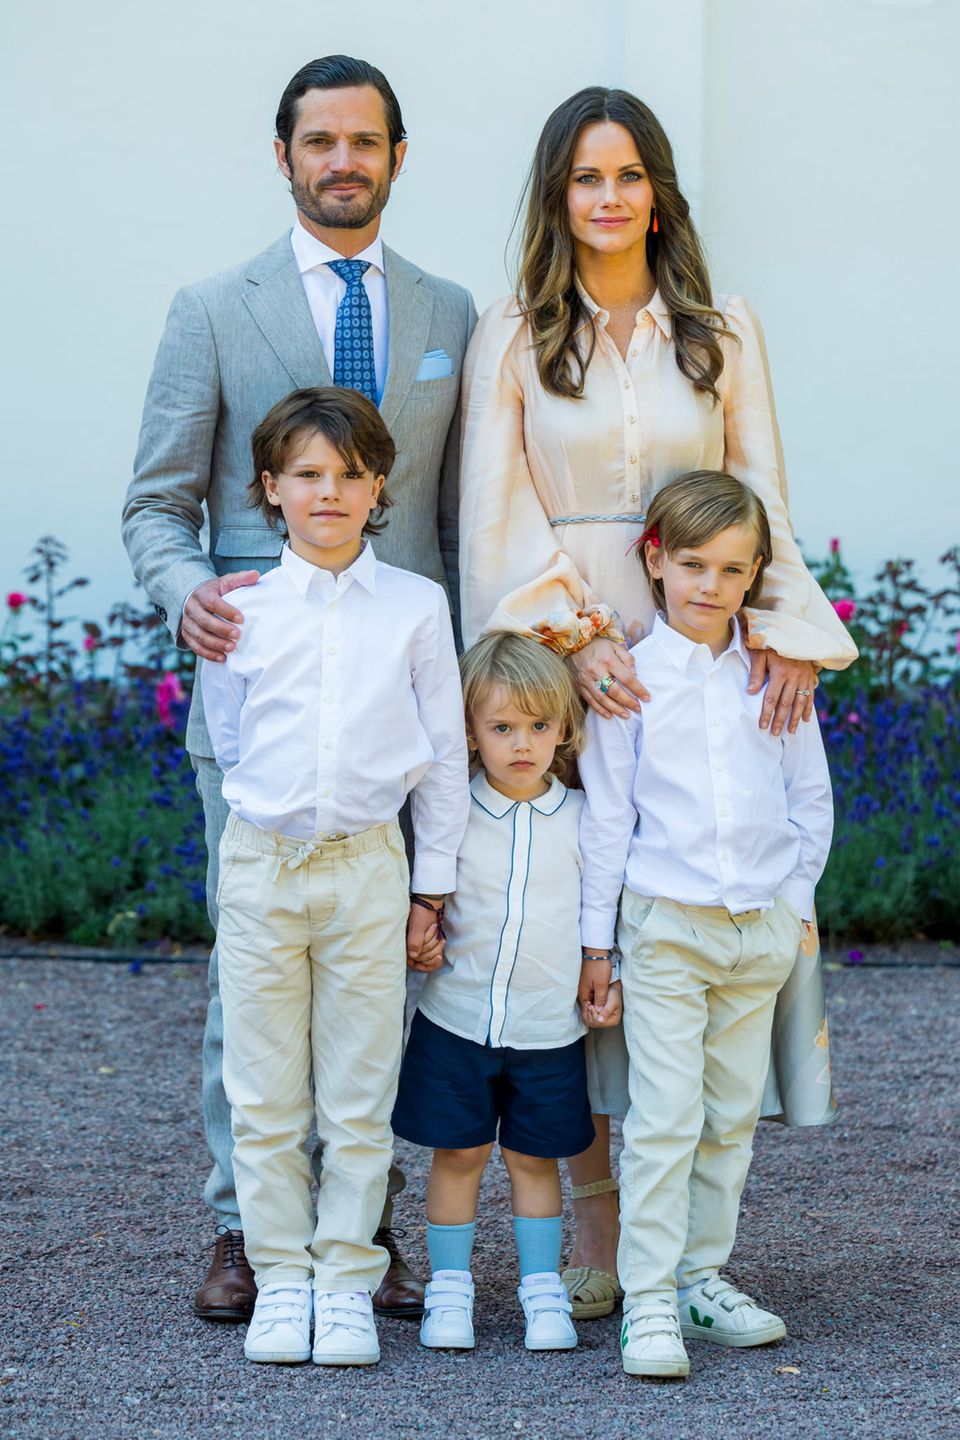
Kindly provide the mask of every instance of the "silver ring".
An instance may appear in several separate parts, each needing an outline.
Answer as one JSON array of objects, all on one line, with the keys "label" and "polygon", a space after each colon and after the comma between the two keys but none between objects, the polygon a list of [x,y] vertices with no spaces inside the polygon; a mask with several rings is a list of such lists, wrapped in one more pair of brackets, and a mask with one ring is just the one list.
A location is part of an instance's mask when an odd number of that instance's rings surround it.
[{"label": "silver ring", "polygon": [[615,684],[615,677],[609,675],[595,681],[596,688],[605,696],[614,682]]},{"label": "silver ring", "polygon": [[805,698],[810,696],[811,692],[809,689],[797,689],[796,695],[801,696]]}]

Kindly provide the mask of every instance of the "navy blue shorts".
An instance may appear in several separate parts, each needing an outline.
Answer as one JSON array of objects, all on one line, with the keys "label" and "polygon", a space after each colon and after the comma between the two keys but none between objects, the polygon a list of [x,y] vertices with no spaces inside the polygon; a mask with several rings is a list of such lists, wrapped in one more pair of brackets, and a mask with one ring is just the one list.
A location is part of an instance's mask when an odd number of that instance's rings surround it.
[{"label": "navy blue shorts", "polygon": [[587,1150],[594,1138],[586,1081],[584,1036],[562,1048],[529,1050],[485,1046],[445,1030],[417,1011],[414,1016],[402,1065],[392,1124],[395,1134],[418,1145],[434,1149],[465,1149],[485,1145],[499,1138],[500,1145],[533,1158],[561,1158]]}]

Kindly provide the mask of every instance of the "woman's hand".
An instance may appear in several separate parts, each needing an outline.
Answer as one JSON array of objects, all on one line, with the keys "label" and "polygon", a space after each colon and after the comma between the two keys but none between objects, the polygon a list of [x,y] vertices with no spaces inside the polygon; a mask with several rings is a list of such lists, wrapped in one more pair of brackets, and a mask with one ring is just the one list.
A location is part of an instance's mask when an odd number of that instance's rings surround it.
[{"label": "woman's hand", "polygon": [[816,670],[811,662],[786,659],[770,648],[751,652],[751,670],[748,693],[755,695],[763,685],[766,675],[766,690],[759,723],[761,729],[771,728],[774,735],[779,737],[787,721],[789,734],[795,733],[801,720],[810,721],[813,712],[814,692],[818,682]]},{"label": "woman's hand", "polygon": [[[633,658],[625,645],[598,637],[568,658],[579,693],[591,709],[604,718],[618,717],[626,718],[630,711],[639,712],[640,702],[650,700],[649,692],[636,677]],[[599,689],[598,682],[606,681],[609,676],[613,678],[605,693]]]}]

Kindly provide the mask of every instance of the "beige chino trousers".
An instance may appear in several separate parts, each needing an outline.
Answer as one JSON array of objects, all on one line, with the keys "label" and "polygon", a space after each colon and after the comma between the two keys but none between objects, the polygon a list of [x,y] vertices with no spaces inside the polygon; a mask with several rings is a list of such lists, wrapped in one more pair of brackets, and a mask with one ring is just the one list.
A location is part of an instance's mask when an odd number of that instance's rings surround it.
[{"label": "beige chino trousers", "polygon": [[[389,1263],[386,1251],[370,1242],[383,1212],[393,1142],[390,1119],[396,1092],[403,1039],[409,872],[399,827],[394,821],[345,838],[318,838],[309,842],[262,831],[231,813],[220,847],[218,951],[224,1034],[223,1079],[232,1114],[233,1164],[246,1250],[259,1284],[316,1279],[321,1290],[376,1292]],[[316,1217],[311,1202],[311,1172],[305,1148],[314,1112],[323,1158]]]},{"label": "beige chino trousers", "polygon": [[779,897],[771,909],[733,916],[726,909],[684,906],[623,891],[618,935],[621,952],[625,1033],[629,1057],[630,1107],[623,1126],[624,1146],[620,1165],[621,1235],[617,1262],[627,1310],[650,1291],[674,1295],[677,1288],[714,1274],[726,1263],[735,1241],[740,1197],[747,1176],[770,1055],[771,1033],[776,996],[792,970],[802,932],[802,920]]}]

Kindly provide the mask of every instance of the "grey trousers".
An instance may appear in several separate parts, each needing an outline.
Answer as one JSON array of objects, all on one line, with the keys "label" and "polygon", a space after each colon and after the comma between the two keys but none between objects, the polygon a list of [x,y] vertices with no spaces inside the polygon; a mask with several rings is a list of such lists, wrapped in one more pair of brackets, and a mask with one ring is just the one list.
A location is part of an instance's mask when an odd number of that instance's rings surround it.
[{"label": "grey trousers", "polygon": [[[211,951],[208,973],[209,995],[202,1054],[202,1100],[206,1144],[212,1160],[212,1168],[204,1188],[204,1200],[215,1216],[218,1224],[236,1230],[242,1229],[233,1170],[233,1141],[230,1107],[223,1087],[223,1021],[219,985],[217,944]],[[222,774],[213,758],[190,754],[190,760],[196,775],[196,786],[203,805],[207,852],[206,897],[208,916],[215,932],[218,924],[217,897],[220,841],[230,811],[222,795]],[[397,1165],[391,1165],[387,1195],[381,1222],[383,1226],[391,1225],[393,1197],[405,1188],[405,1177]],[[312,1156],[312,1169],[318,1179],[322,1150],[318,1145]]]}]

